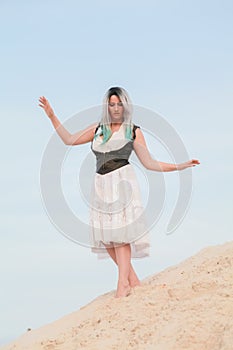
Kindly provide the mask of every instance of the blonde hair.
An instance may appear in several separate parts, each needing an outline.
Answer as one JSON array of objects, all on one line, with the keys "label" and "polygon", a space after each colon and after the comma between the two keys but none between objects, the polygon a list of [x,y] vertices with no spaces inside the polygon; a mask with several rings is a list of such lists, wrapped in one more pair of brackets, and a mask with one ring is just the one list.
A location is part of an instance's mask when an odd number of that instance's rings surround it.
[{"label": "blonde hair", "polygon": [[[125,130],[125,135],[126,139],[132,140],[133,123],[132,122],[132,111],[133,113],[132,103],[128,94],[124,88],[120,87],[111,87],[104,95],[102,111],[102,116],[100,121],[101,131],[98,135],[103,135],[103,143],[107,142],[110,137],[111,137],[112,133],[110,126],[111,122],[111,117],[109,113],[108,106],[111,95],[115,95],[119,98],[123,105],[123,124],[125,124],[126,125]],[[97,137],[97,135],[94,136]]]}]

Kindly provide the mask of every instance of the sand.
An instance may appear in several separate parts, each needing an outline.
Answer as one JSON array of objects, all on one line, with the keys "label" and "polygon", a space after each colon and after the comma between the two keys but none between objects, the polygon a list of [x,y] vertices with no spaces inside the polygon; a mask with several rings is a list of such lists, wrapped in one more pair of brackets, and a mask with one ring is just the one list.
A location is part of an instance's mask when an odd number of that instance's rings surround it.
[{"label": "sand", "polygon": [[143,280],[141,287],[135,287],[129,296],[124,298],[114,298],[115,290],[100,296],[84,307],[52,323],[26,333],[11,343],[0,348],[2,350],[77,350],[81,349],[94,350],[127,350],[211,350],[233,350],[233,241],[222,245],[206,247],[197,254],[176,265]]}]

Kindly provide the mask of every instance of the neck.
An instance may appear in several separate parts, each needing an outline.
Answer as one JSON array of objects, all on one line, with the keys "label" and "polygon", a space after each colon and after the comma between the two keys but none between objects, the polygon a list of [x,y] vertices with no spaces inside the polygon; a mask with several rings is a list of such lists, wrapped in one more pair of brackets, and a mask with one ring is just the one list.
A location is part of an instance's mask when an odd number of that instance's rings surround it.
[{"label": "neck", "polygon": [[110,126],[117,126],[122,124],[123,122],[123,120],[119,121],[112,121],[110,124]]}]

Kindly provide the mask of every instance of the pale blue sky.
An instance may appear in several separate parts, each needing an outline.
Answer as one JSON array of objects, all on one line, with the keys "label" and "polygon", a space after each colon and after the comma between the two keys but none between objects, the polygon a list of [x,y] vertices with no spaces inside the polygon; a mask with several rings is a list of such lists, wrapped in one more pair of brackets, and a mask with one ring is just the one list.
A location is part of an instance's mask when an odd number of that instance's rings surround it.
[{"label": "pale blue sky", "polygon": [[[82,110],[101,104],[104,93],[110,86],[121,85],[128,91],[134,103],[161,113],[177,131],[182,138],[190,155],[200,159],[202,165],[193,172],[193,194],[189,211],[180,227],[170,236],[165,235],[165,227],[176,198],[178,182],[177,173],[165,174],[168,198],[163,215],[153,231],[151,242],[151,257],[133,263],[141,279],[179,262],[207,245],[220,244],[232,239],[232,160],[233,68],[233,5],[232,1],[167,1],[85,1],[44,1],[36,2],[15,0],[0,2],[1,72],[1,119],[2,123],[1,144],[1,254],[0,270],[1,276],[0,307],[0,345],[24,332],[28,327],[36,328],[76,310],[99,295],[116,288],[117,270],[110,260],[98,261],[89,249],[80,246],[63,237],[52,225],[42,205],[39,181],[40,164],[45,147],[53,131],[52,125],[38,105],[39,96],[44,95],[49,99],[61,121]],[[159,160],[170,161],[169,155],[159,144],[152,150]],[[81,148],[72,149],[72,161],[79,155]],[[82,145],[82,152],[89,152],[89,145]]]}]

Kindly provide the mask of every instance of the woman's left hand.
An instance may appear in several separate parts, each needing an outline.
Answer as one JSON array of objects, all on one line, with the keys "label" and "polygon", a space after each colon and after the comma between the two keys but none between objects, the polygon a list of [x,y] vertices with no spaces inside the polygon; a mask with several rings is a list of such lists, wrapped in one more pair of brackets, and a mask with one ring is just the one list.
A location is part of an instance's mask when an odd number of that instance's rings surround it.
[{"label": "woman's left hand", "polygon": [[201,163],[200,162],[200,161],[196,159],[191,159],[193,160],[190,160],[186,162],[178,164],[177,165],[177,170],[183,170],[189,167],[193,167]]}]

